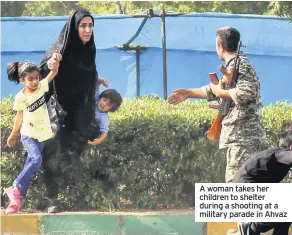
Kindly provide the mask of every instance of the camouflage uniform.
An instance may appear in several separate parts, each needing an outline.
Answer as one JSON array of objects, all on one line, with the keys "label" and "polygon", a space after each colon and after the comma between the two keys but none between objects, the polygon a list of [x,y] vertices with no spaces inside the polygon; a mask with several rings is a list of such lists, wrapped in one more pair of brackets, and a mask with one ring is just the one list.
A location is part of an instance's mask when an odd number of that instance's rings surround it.
[{"label": "camouflage uniform", "polygon": [[[263,127],[261,111],[262,106],[261,102],[260,87],[260,83],[255,71],[251,64],[244,54],[240,54],[239,74],[236,86],[235,88],[229,90],[233,101],[231,105],[228,113],[224,118],[222,122],[222,127],[219,144],[219,149],[227,148],[227,158],[226,177],[225,175],[226,182],[231,182],[236,172],[251,154],[261,151],[262,149],[265,137],[265,132]],[[226,61],[226,69],[229,70],[234,67],[236,54]],[[208,93],[208,100],[212,99],[213,93]]]}]

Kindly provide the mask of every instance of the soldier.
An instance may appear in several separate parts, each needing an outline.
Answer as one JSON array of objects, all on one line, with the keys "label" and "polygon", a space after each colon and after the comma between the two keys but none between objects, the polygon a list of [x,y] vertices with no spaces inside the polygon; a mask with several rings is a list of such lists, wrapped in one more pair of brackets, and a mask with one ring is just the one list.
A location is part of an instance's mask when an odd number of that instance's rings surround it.
[{"label": "soldier", "polygon": [[237,29],[230,27],[224,27],[217,30],[216,35],[216,50],[218,55],[221,60],[225,61],[225,68],[220,65],[220,70],[224,75],[218,85],[210,84],[201,88],[187,89],[177,89],[168,98],[169,103],[173,104],[177,104],[189,98],[197,98],[206,99],[209,101],[214,100],[219,98],[224,99],[232,99],[232,103],[230,107],[229,111],[222,121],[222,128],[220,136],[219,145],[220,149],[226,149],[227,153],[226,182],[231,182],[236,172],[239,168],[246,160],[248,156],[261,150],[263,143],[265,134],[262,121],[261,107],[262,109],[260,90],[260,83],[255,70],[252,65],[244,54],[240,51],[239,58],[239,71],[236,87],[228,90],[223,89],[225,83],[228,79],[232,79],[236,55],[237,46],[240,40],[240,34]]}]

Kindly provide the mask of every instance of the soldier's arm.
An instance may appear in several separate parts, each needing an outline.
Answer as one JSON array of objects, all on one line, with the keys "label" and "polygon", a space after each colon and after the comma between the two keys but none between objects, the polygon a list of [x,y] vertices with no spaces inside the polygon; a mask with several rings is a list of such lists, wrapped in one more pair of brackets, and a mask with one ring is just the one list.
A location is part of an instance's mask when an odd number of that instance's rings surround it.
[{"label": "soldier's arm", "polygon": [[223,89],[221,80],[218,85],[216,85],[211,83],[210,85],[212,93],[214,93],[215,94],[217,98],[227,99],[231,99],[231,96],[229,90],[227,90]]},{"label": "soldier's arm", "polygon": [[207,101],[211,101],[216,99],[216,97],[211,88],[211,84],[207,85],[197,89],[192,89],[193,93],[197,92],[196,93],[197,96],[191,95],[193,96],[189,96],[189,98],[196,98],[207,99]]}]

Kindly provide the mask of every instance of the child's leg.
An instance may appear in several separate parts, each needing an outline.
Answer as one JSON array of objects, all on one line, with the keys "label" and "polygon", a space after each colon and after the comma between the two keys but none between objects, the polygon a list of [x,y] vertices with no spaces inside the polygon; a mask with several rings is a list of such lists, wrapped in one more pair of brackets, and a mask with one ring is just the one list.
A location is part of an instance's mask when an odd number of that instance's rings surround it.
[{"label": "child's leg", "polygon": [[[29,158],[28,157],[28,152],[26,151],[24,156],[25,162],[23,168],[25,168],[29,163],[31,159]],[[21,199],[24,200],[25,198],[26,193],[27,195],[27,191],[23,192],[22,191]]]},{"label": "child's leg", "polygon": [[39,168],[41,166],[42,160],[42,155],[41,153],[45,143],[44,142],[40,143],[36,139],[30,138],[26,136],[21,136],[21,140],[24,146],[27,151],[27,157],[25,165],[23,169],[14,182],[13,185],[20,189],[22,198],[25,198],[28,187],[31,180],[33,176]]},{"label": "child's leg", "polygon": [[[28,155],[27,151],[25,154],[25,161],[23,166],[23,170],[31,161],[31,159],[27,157]],[[24,190],[21,192],[21,199],[24,200],[26,196],[27,190],[28,189]]]}]

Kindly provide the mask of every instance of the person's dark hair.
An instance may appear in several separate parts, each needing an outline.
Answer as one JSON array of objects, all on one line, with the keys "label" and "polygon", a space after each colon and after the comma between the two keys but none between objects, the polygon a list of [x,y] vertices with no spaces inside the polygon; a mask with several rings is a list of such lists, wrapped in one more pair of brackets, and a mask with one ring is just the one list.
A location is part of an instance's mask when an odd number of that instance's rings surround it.
[{"label": "person's dark hair", "polygon": [[287,121],[282,124],[281,132],[292,132],[292,121]]},{"label": "person's dark hair", "polygon": [[121,105],[123,100],[122,99],[121,95],[114,89],[106,89],[108,90],[104,90],[99,96],[99,99],[104,98],[102,97],[109,99],[112,106],[112,109],[108,112],[114,112],[118,110]]},{"label": "person's dark hair", "polygon": [[24,78],[26,75],[26,74],[31,72],[38,71],[39,73],[39,69],[36,65],[29,61],[26,61],[22,63],[18,62],[14,62],[9,65],[7,69],[8,79],[11,81],[17,83],[15,84],[19,84],[20,80],[20,78]]},{"label": "person's dark hair", "polygon": [[230,52],[236,51],[237,49],[238,44],[240,40],[240,34],[238,30],[232,27],[221,27],[223,28],[219,28],[216,32],[216,38],[217,36],[219,37],[219,41],[225,49],[226,50]]},{"label": "person's dark hair", "polygon": [[292,121],[287,121],[282,124],[281,133],[279,136],[278,146],[281,147],[290,148],[288,147],[292,146]]}]

